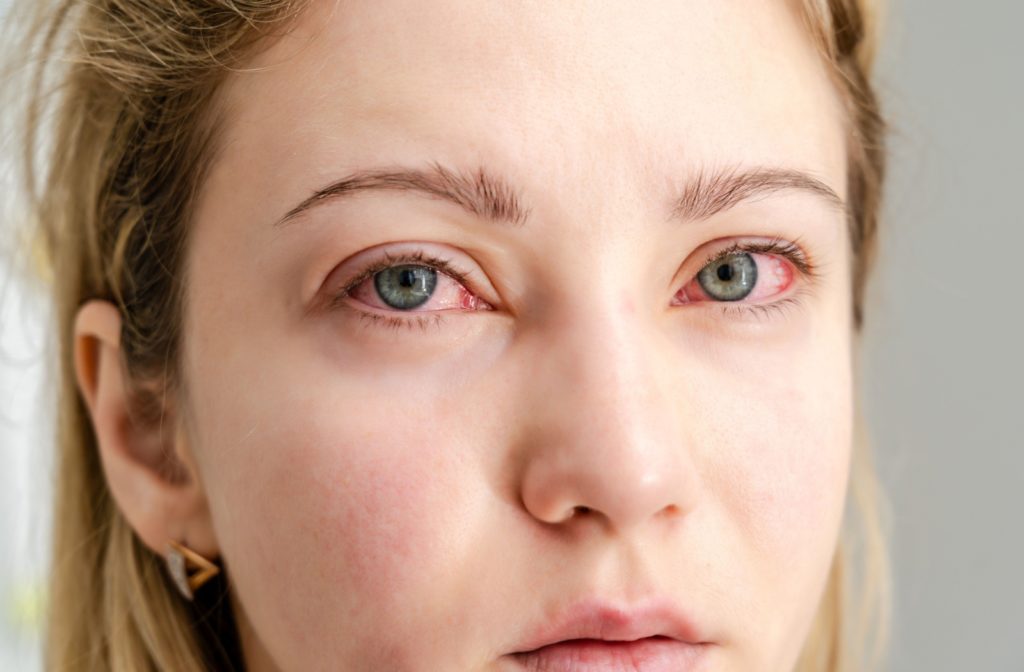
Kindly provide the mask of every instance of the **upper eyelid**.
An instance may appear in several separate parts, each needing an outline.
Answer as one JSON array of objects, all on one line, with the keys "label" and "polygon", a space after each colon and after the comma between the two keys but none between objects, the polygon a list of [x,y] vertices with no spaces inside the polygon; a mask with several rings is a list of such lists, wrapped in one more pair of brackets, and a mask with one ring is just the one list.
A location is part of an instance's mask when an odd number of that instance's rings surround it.
[{"label": "upper eyelid", "polygon": [[391,267],[406,265],[418,265],[430,267],[464,285],[468,282],[473,282],[469,279],[472,272],[461,270],[457,262],[427,251],[422,248],[418,248],[411,251],[398,253],[393,256],[387,251],[374,261],[362,264],[359,271],[354,274],[351,279],[346,280],[337,291],[349,291],[376,273]]},{"label": "upper eyelid", "polygon": [[698,267],[701,268],[730,254],[738,252],[769,254],[786,258],[804,274],[810,276],[814,275],[816,267],[806,253],[798,239],[791,241],[779,237],[774,238],[761,239],[757,242],[734,242],[712,254]]}]

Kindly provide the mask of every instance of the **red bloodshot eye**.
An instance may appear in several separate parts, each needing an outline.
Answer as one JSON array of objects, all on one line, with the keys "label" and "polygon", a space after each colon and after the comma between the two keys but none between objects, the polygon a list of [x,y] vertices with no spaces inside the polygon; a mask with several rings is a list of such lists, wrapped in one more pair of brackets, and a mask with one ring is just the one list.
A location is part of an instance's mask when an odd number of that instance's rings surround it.
[{"label": "red bloodshot eye", "polygon": [[735,251],[718,256],[707,263],[677,294],[680,303],[725,302],[766,303],[785,293],[793,283],[794,271],[793,264],[780,255],[753,252]]}]

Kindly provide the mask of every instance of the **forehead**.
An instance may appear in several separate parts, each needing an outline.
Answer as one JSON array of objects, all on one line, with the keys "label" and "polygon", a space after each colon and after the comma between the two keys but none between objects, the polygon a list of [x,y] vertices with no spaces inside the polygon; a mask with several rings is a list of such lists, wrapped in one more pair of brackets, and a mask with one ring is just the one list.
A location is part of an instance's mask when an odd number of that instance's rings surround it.
[{"label": "forehead", "polygon": [[[565,190],[574,184],[580,194],[624,185],[638,194],[663,193],[687,171],[710,165],[754,164],[804,169],[819,175],[842,195],[845,158],[841,104],[796,9],[782,0],[549,3],[500,0],[385,0],[341,3],[328,0],[312,3],[285,36],[254,57],[244,72],[232,75],[225,87],[227,164],[214,170],[246,171],[250,188],[285,199],[300,200],[319,182],[337,178],[342,169],[399,161],[415,163],[441,159],[456,165],[496,164],[528,191]],[[280,215],[295,203],[280,202]]]}]

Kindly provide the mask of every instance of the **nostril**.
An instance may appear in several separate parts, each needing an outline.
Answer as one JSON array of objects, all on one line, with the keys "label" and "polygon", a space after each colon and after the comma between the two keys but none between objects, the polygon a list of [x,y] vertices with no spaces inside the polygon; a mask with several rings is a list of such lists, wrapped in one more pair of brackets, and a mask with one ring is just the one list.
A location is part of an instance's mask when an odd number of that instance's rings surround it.
[{"label": "nostril", "polygon": [[663,509],[662,514],[666,517],[672,519],[678,518],[682,516],[682,511],[680,507],[674,504],[670,504]]},{"label": "nostril", "polygon": [[582,516],[589,514],[591,510],[588,506],[575,506],[574,509],[574,514]]}]

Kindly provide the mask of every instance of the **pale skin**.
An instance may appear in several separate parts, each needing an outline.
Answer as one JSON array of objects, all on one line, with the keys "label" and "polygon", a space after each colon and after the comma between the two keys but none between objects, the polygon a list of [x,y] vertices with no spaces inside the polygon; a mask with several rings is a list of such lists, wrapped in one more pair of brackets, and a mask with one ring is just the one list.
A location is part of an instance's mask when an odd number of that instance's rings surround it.
[{"label": "pale skin", "polygon": [[[180,394],[169,403],[163,431],[132,426],[119,354],[120,316],[109,302],[88,302],[76,321],[78,379],[97,432],[105,473],[118,504],[144,543],[160,554],[173,538],[226,567],[249,670],[519,670],[510,656],[538,622],[583,595],[625,603],[656,593],[692,613],[709,645],[703,670],[787,671],[796,659],[823,590],[842,518],[852,441],[850,258],[843,211],[820,190],[793,186],[768,190],[706,216],[673,217],[673,206],[696,175],[726,168],[798,171],[845,200],[846,136],[838,95],[794,8],[782,2],[530,3],[390,0],[371,3],[314,2],[289,32],[228,80],[217,101],[225,119],[221,148],[204,185],[188,243]],[[315,191],[358,170],[428,169],[435,163],[472,175],[481,168],[510,186],[528,212],[519,226],[492,221],[447,199],[410,190],[371,189],[321,202],[279,225],[278,221]],[[467,276],[463,283],[438,272],[436,292],[415,314],[387,307],[369,279],[351,296],[330,300],[369,263],[412,250],[449,260]],[[746,299],[723,303],[695,289],[694,279],[712,255],[731,244],[793,243],[814,269],[806,275],[781,254],[757,253],[759,290]],[[413,327],[389,328],[357,312],[409,320]],[[165,479],[157,467],[169,452],[182,476]],[[443,314],[422,328],[411,319]]]}]

